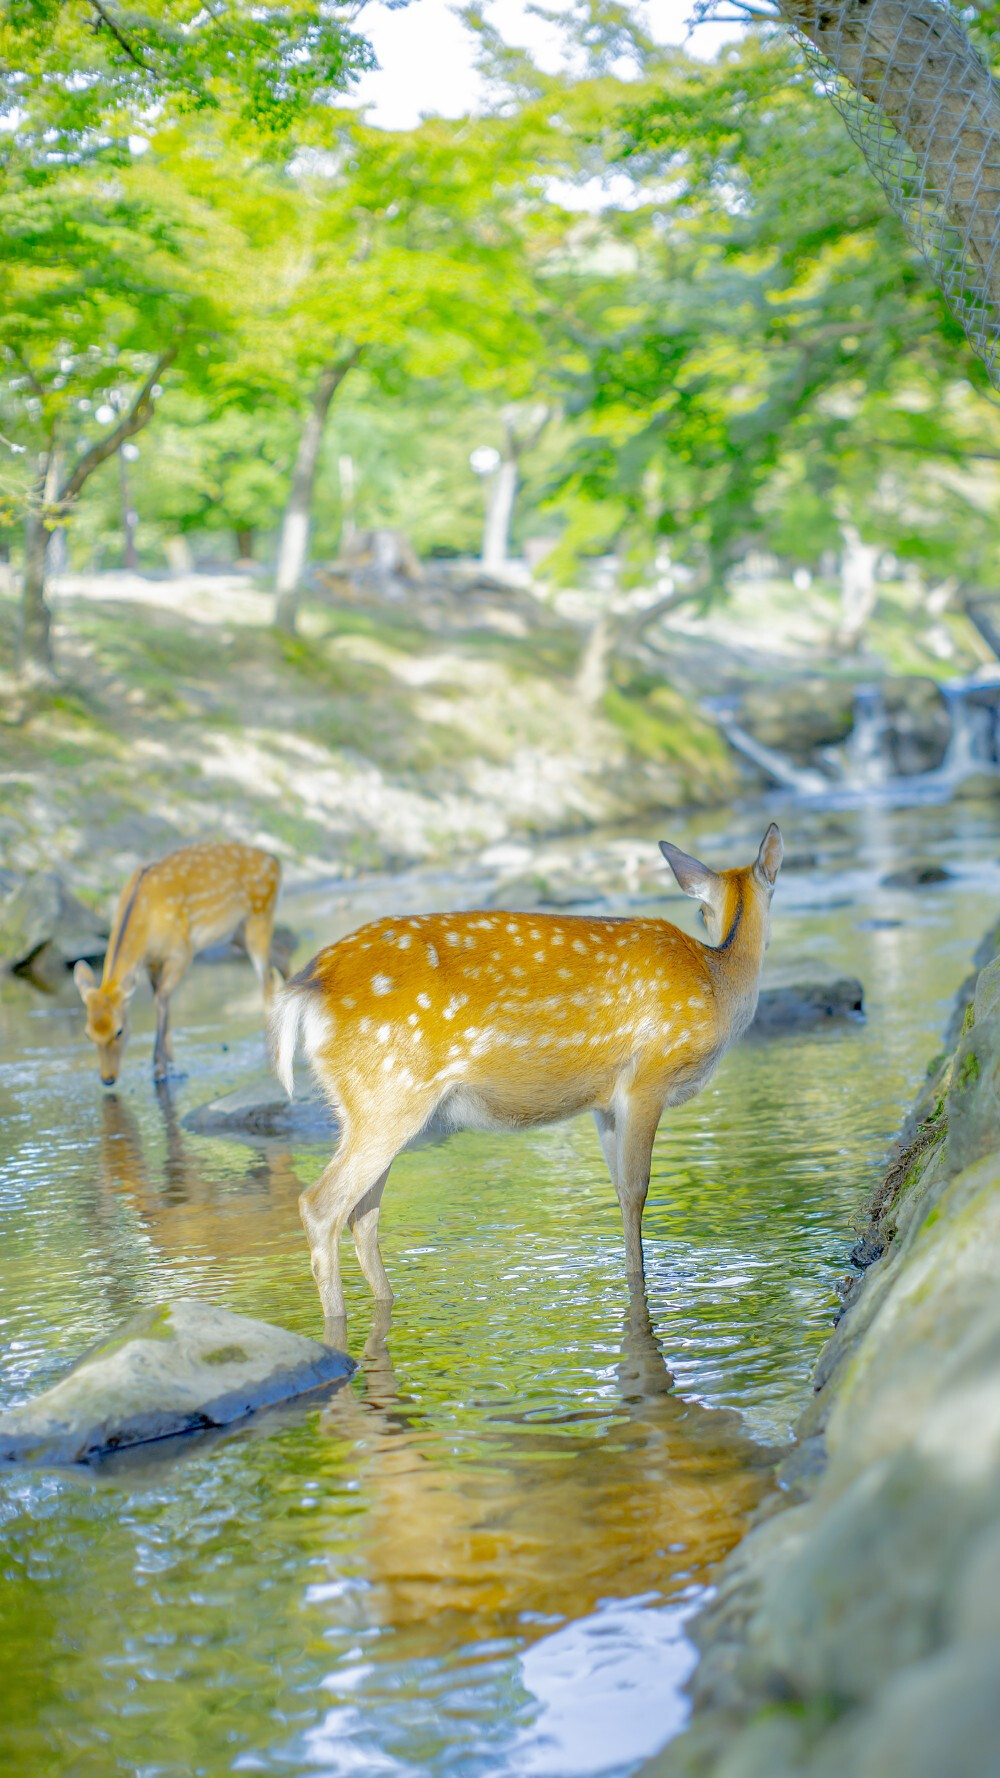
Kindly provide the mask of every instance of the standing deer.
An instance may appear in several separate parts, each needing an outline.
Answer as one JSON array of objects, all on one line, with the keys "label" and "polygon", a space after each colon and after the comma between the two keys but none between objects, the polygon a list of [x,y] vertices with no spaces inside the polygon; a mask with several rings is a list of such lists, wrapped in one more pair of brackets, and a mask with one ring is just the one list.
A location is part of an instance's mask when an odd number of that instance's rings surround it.
[{"label": "standing deer", "polygon": [[146,968],[155,997],[157,1021],[153,1061],[154,1080],[165,1080],[171,1052],[168,1026],[170,1000],[196,953],[242,929],[243,942],[268,1000],[270,993],[269,954],[280,875],[280,861],[263,850],[232,842],[190,845],[136,871],[119,896],[100,985],[86,962],[77,962],[73,976],[87,1011],[86,1034],[96,1047],[102,1084],[112,1087],[119,1076],[127,1035],[128,1006],[140,968]]},{"label": "standing deer", "polygon": [[345,1223],[351,1227],[362,1271],[376,1299],[393,1298],[377,1240],[379,1205],[393,1159],[429,1122],[445,1129],[524,1129],[592,1110],[622,1212],[628,1275],[638,1280],[643,1274],[641,1227],[655,1133],[663,1110],[695,1095],[755,1015],[764,950],[769,940],[770,901],[784,851],[779,829],[770,825],[752,866],[717,873],[665,841],[660,847],[682,891],[701,903],[710,943],[702,943],[666,921],[480,911],[380,920],[320,952],[273,1000],[270,1019],[274,1069],[290,1095],[299,1040],[341,1127],[340,1143],[331,1163],[298,1201],[324,1313],[328,1323],[344,1317],[338,1246]]}]

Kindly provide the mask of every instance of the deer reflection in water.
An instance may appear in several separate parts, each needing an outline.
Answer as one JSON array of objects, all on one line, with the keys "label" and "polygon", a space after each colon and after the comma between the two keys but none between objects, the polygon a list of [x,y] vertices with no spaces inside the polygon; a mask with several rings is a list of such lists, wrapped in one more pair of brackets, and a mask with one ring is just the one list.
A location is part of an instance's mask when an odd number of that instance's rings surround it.
[{"label": "deer reflection in water", "polygon": [[[329,1476],[329,1527],[322,1507],[309,1516],[310,1541],[316,1554],[328,1548],[331,1580],[343,1579],[343,1479],[346,1468],[357,1487],[354,1566],[364,1582],[351,1605],[368,1625],[415,1633],[425,1654],[445,1653],[466,1640],[543,1634],[544,1618],[578,1618],[605,1599],[679,1593],[732,1548],[769,1483],[775,1453],[749,1438],[738,1414],[706,1408],[677,1394],[640,1285],[632,1291],[621,1335],[615,1399],[592,1400],[571,1417],[492,1401],[479,1412],[444,1410],[409,1399],[397,1379],[388,1345],[390,1306],[378,1304],[356,1383],[338,1391],[320,1409],[317,1428],[329,1445],[311,1443],[309,1469]],[[261,1211],[261,1239],[286,1228],[301,1185],[286,1151],[261,1154],[234,1189],[203,1175],[195,1145],[184,1141],[168,1091],[160,1094],[167,1143],[161,1170],[147,1161],[137,1122],[114,1095],[102,1101],[101,1180],[105,1205],[127,1196],[162,1256],[187,1260],[199,1252],[220,1261],[245,1259],[254,1246],[253,1206]],[[250,1423],[241,1435],[257,1440],[317,1411],[308,1401]],[[345,1604],[338,1588],[338,1622]]]},{"label": "deer reflection in water", "polygon": [[577,1617],[605,1598],[676,1592],[696,1581],[733,1546],[769,1484],[776,1453],[750,1439],[739,1415],[678,1397],[651,1322],[642,1286],[632,1291],[617,1369],[620,1398],[567,1425],[564,1418],[547,1425],[521,1411],[483,1413],[472,1461],[457,1461],[449,1430],[401,1397],[387,1343],[391,1309],[380,1305],[361,1359],[363,1394],[342,1390],[324,1408],[320,1426],[330,1437],[350,1442],[368,1512],[361,1536],[367,1567],[363,1612],[368,1622],[417,1627],[443,1650],[452,1645],[460,1621],[462,1638],[525,1633],[525,1613]]},{"label": "deer reflection in water", "polygon": [[[261,1241],[271,1245],[276,1231],[294,1225],[296,1206],[302,1183],[295,1172],[291,1154],[283,1149],[255,1150],[253,1162],[235,1179],[222,1182],[204,1169],[197,1147],[184,1138],[168,1084],[158,1083],[155,1088],[163,1119],[165,1150],[160,1167],[148,1156],[142,1132],[132,1112],[116,1094],[105,1095],[100,1102],[100,1190],[105,1207],[120,1196],[130,1201],[159,1252],[169,1259],[187,1259],[197,1252],[222,1261],[243,1259]],[[259,1212],[259,1237],[255,1226]]]}]

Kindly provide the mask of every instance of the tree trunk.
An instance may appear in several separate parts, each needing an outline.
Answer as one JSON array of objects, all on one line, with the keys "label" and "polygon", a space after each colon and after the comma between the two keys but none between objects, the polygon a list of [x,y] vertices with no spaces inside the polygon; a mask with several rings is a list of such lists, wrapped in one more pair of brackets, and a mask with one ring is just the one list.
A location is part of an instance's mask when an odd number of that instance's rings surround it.
[{"label": "tree trunk", "polygon": [[254,540],[255,534],[253,528],[237,527],[235,531],[235,540],[238,561],[252,561],[254,553]]},{"label": "tree trunk", "polygon": [[489,480],[481,559],[483,569],[488,573],[502,574],[507,564],[510,531],[518,482],[518,467],[516,457],[510,456],[503,459]]},{"label": "tree trunk", "polygon": [[525,412],[514,404],[504,410],[502,416],[505,445],[499,466],[489,478],[481,558],[483,569],[490,573],[502,574],[508,564],[510,535],[519,480],[519,464],[521,456],[538,442],[551,416],[551,410],[543,404],[537,404]]},{"label": "tree trunk", "polygon": [[341,526],[340,549],[342,553],[352,540],[356,532],[355,500],[356,490],[356,477],[353,457],[348,453],[343,453],[338,458],[338,470],[341,498]]},{"label": "tree trunk", "polygon": [[33,503],[29,508],[25,519],[24,562],[18,648],[18,664],[20,672],[29,679],[47,679],[52,677],[54,665],[51,638],[51,616],[46,597],[46,565],[50,532],[45,521],[44,505]]},{"label": "tree trunk", "polygon": [[18,670],[28,680],[46,681],[54,678],[54,661],[51,634],[51,614],[47,599],[47,581],[53,512],[61,471],[61,454],[52,442],[49,449],[39,457],[37,478],[30,494],[25,520],[24,545],[24,563],[18,644]]},{"label": "tree trunk", "polygon": [[964,243],[973,277],[1000,312],[1000,272],[996,195],[1000,180],[1000,90],[978,56],[962,24],[949,7],[932,0],[836,0],[820,7],[816,0],[779,0],[780,17],[814,47],[860,94],[883,112],[912,152],[931,193],[936,194],[947,217]]},{"label": "tree trunk", "polygon": [[843,552],[841,558],[841,620],[836,640],[838,648],[845,652],[857,652],[864,629],[873,612],[877,598],[876,570],[881,550],[863,542],[855,526],[849,523],[842,523]]},{"label": "tree trunk", "polygon": [[277,564],[275,622],[277,628],[289,634],[295,634],[298,598],[307,563],[314,483],[327,415],[336,390],[358,359],[359,350],[355,349],[344,358],[324,367],[319,376],[301,435],[293,471],[291,488],[283,518]]},{"label": "tree trunk", "polygon": [[118,454],[122,526],[123,534],[123,564],[126,570],[134,572],[138,570],[139,562],[136,541],[137,514],[131,504],[126,460],[120,447]]},{"label": "tree trunk", "polygon": [[51,680],[54,676],[50,614],[46,597],[46,580],[50,538],[56,521],[62,519],[94,470],[120,448],[121,443],[148,424],[154,413],[158,379],[176,356],[178,348],[176,344],[158,358],[152,370],[128,408],[112,429],[89,446],[76,460],[64,477],[61,451],[53,442],[39,460],[39,473],[30,500],[25,523],[25,557],[17,664],[24,677]]}]

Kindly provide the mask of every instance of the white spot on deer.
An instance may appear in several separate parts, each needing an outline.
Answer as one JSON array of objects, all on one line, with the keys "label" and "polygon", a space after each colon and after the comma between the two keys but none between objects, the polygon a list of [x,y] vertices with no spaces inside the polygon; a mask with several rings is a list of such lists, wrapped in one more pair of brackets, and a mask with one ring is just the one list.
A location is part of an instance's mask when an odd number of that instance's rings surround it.
[{"label": "white spot on deer", "polygon": [[475,948],[476,940],[468,933],[463,940],[463,944],[465,948]]},{"label": "white spot on deer", "polygon": [[505,929],[508,934],[514,934],[518,932],[519,928],[517,922],[513,921],[508,921]]},{"label": "white spot on deer", "polygon": [[454,1017],[457,1011],[468,1002],[468,996],[463,994],[453,995],[443,1010],[443,1018],[450,1020]]},{"label": "white spot on deer", "polygon": [[461,942],[460,935],[456,932],[452,930],[448,930],[446,934],[446,943],[452,946],[456,946]]},{"label": "white spot on deer", "polygon": [[367,1033],[371,1031],[372,1027],[372,1020],[368,1017],[364,1015],[359,1022],[359,1031],[363,1033]]},{"label": "white spot on deer", "polygon": [[693,996],[688,999],[687,1004],[689,1008],[695,1009],[702,1008],[705,1002],[702,996]]},{"label": "white spot on deer", "polygon": [[393,990],[394,984],[393,979],[380,973],[374,976],[371,981],[371,987],[374,994],[380,997],[387,995]]},{"label": "white spot on deer", "polygon": [[535,960],[542,961],[545,959],[546,953],[544,949],[535,950],[534,956]]},{"label": "white spot on deer", "polygon": [[388,1041],[392,1029],[391,1024],[387,1022],[379,1026],[376,1034],[379,1042],[384,1044]]},{"label": "white spot on deer", "polygon": [[350,996],[343,996],[341,1002],[342,1006],[348,1009],[353,1009],[356,1005],[356,1001],[354,997]]},{"label": "white spot on deer", "polygon": [[407,1018],[407,1023],[412,1027],[416,1027],[418,1024],[418,1015],[411,1012]]},{"label": "white spot on deer", "polygon": [[404,933],[397,939],[397,948],[401,950],[406,950],[412,945],[412,939],[409,933]]},{"label": "white spot on deer", "polygon": [[439,955],[437,950],[434,945],[429,943],[427,946],[427,959],[432,967],[437,967],[439,963]]},{"label": "white spot on deer", "polygon": [[567,980],[572,979],[572,970],[562,967],[555,972],[560,979]]},{"label": "white spot on deer", "polygon": [[576,939],[572,941],[572,949],[576,952],[582,954],[586,953],[586,944],[580,939]]},{"label": "white spot on deer", "polygon": [[395,1066],[395,1057],[391,1052],[383,1058],[381,1066],[383,1072],[388,1073],[392,1071]]},{"label": "white spot on deer", "polygon": [[424,992],[417,994],[417,1003],[422,1009],[427,1010],[430,1008],[431,1004],[430,996]]}]

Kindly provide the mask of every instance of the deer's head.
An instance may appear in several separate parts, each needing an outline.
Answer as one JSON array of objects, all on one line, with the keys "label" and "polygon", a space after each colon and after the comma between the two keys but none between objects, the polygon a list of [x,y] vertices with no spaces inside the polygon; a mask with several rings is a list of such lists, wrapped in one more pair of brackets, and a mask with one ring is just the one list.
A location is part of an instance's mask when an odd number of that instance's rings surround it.
[{"label": "deer's head", "polygon": [[118,1079],[127,1037],[128,1006],[135,986],[134,975],[121,982],[112,982],[106,985],[98,984],[93,972],[86,962],[78,961],[74,969],[74,979],[86,1009],[86,1034],[96,1048],[101,1081],[106,1086],[113,1086]]},{"label": "deer's head", "polygon": [[723,946],[741,916],[752,907],[757,912],[765,949],[770,935],[770,902],[784,853],[783,842],[777,824],[771,823],[762,840],[757,857],[750,866],[717,872],[668,842],[660,842],[660,848],[683,892],[700,903],[710,945],[717,948]]}]

